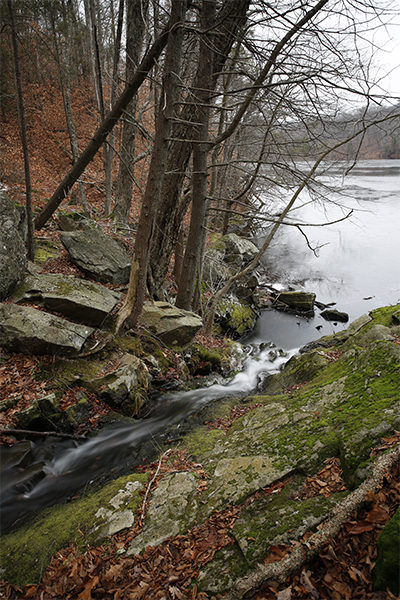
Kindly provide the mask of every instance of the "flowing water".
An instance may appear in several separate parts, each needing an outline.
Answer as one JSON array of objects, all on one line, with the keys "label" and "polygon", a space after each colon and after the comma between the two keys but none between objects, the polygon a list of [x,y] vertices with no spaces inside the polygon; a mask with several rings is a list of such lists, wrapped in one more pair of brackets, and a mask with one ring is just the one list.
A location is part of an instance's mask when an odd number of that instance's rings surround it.
[{"label": "flowing water", "polygon": [[[263,260],[262,267],[281,285],[316,292],[318,301],[327,304],[335,301],[337,309],[348,312],[351,321],[375,307],[397,303],[400,296],[399,258],[400,254],[400,160],[388,161],[368,161],[360,163],[345,180],[342,191],[330,192],[329,197],[336,204],[308,204],[296,213],[296,221],[307,223],[318,223],[340,219],[349,208],[354,210],[352,218],[327,227],[306,229],[311,244],[322,245],[316,257],[305,244],[303,235],[295,228],[282,228]],[[261,373],[275,373],[300,345],[346,326],[324,321],[317,310],[313,318],[304,318],[272,310],[265,310],[259,318],[255,329],[244,342],[272,342],[286,351],[286,356],[271,357],[271,348],[267,347],[256,356],[248,356],[243,369],[228,385],[217,385],[192,391],[172,394],[160,398],[150,419],[108,430],[82,444],[66,448],[60,444],[63,451],[55,458],[45,461],[44,471],[45,477],[38,481],[34,478],[24,480],[18,467],[11,466],[3,471],[1,506],[3,528],[28,512],[39,510],[69,496],[99,475],[113,469],[143,443],[166,429],[177,428],[183,420],[209,402],[231,396],[245,396],[255,389]],[[341,171],[337,169],[324,179],[324,183],[338,185],[341,181]],[[40,451],[44,441],[33,444],[33,451]]]}]

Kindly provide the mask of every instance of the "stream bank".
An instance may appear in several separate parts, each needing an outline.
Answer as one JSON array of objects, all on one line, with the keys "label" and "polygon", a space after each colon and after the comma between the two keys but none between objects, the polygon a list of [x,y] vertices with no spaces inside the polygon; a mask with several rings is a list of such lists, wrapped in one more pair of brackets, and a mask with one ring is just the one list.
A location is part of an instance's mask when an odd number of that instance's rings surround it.
[{"label": "stream bank", "polygon": [[[400,352],[399,305],[375,310],[350,324],[347,330],[321,339],[305,352],[289,360],[283,371],[268,376],[261,382],[257,392],[198,407],[195,416],[182,419],[194,425],[189,432],[177,422],[174,435],[157,438],[158,454],[172,455],[183,451],[190,461],[165,473],[151,485],[152,472],[133,472],[97,491],[88,488],[83,496],[67,504],[47,509],[31,524],[5,536],[2,541],[3,577],[20,585],[36,582],[56,551],[73,541],[81,553],[99,543],[112,544],[120,530],[135,531],[135,537],[127,536],[118,549],[118,564],[134,560],[149,547],[184,533],[231,506],[238,510],[229,530],[229,541],[198,569],[191,583],[209,594],[222,593],[231,587],[236,579],[250,570],[278,544],[294,542],[323,523],[335,503],[361,484],[371,471],[374,461],[371,450],[381,444],[381,438],[393,436],[400,426],[399,377]],[[309,477],[322,482],[315,497],[304,493]],[[145,493],[149,506],[139,528],[136,509],[142,506]],[[66,580],[61,594],[79,594],[86,582],[83,578],[76,588],[70,589]],[[107,578],[100,578],[92,590],[92,597],[96,597],[96,586],[104,590]],[[328,480],[335,468],[338,476]]]}]

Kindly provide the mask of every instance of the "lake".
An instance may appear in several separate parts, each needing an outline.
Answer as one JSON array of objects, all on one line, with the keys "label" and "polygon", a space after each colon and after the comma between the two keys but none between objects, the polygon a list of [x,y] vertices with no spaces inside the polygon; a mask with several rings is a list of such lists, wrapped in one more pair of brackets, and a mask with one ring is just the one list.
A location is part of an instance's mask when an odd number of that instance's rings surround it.
[{"label": "lake", "polygon": [[[303,227],[311,246],[320,246],[315,255],[308,246],[303,235],[296,227],[282,226],[260,264],[260,271],[267,274],[264,280],[277,282],[283,286],[317,293],[317,300],[325,304],[335,303],[335,309],[349,313],[350,321],[375,308],[400,302],[400,160],[374,160],[358,162],[348,176],[343,178],[344,165],[336,164],[318,180],[327,187],[324,192],[327,203],[312,202],[292,212],[292,219],[297,222],[308,223],[322,223],[340,219],[352,209],[353,215],[344,221],[322,227]],[[246,338],[246,342],[271,340],[279,347],[286,349],[298,347],[313,339],[335,332],[347,326],[326,321],[320,316],[320,311],[316,310],[314,319],[307,319],[272,310],[263,312],[254,331]],[[298,204],[309,201],[309,196],[304,192]],[[263,240],[262,234],[256,243],[261,244]]]}]

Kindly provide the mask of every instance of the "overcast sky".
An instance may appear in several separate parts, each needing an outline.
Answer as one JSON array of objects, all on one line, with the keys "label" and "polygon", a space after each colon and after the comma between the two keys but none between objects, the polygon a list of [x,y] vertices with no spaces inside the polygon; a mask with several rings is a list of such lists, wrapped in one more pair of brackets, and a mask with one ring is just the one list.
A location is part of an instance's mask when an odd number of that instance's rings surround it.
[{"label": "overcast sky", "polygon": [[399,14],[393,20],[391,24],[386,27],[382,26],[373,32],[373,40],[377,48],[375,59],[376,63],[380,65],[379,75],[383,76],[388,73],[382,82],[382,87],[386,88],[392,94],[400,98],[400,5],[399,8]]}]

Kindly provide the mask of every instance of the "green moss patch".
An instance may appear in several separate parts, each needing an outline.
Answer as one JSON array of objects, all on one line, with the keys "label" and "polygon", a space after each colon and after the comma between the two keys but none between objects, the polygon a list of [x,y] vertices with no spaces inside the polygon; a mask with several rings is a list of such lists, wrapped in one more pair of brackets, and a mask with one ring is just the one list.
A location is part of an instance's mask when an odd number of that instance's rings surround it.
[{"label": "green moss patch", "polygon": [[[17,585],[25,585],[29,583],[38,583],[44,570],[58,551],[72,542],[76,543],[84,549],[89,543],[88,533],[93,524],[96,511],[107,504],[128,481],[139,481],[146,484],[148,480],[147,474],[135,475],[122,477],[110,483],[97,492],[77,500],[71,503],[55,506],[42,512],[34,522],[7,535],[2,537],[0,555],[4,578]],[[126,508],[136,512],[140,502],[140,497],[138,492]]]}]

